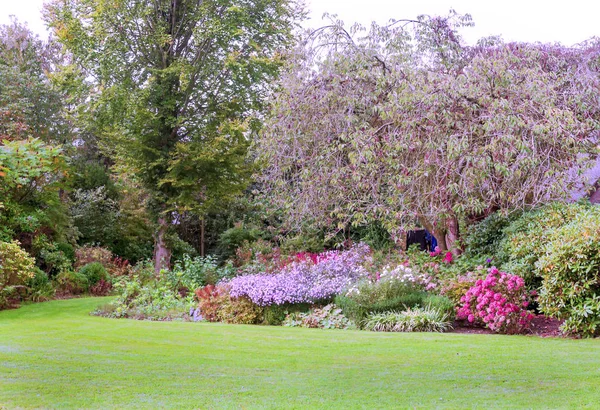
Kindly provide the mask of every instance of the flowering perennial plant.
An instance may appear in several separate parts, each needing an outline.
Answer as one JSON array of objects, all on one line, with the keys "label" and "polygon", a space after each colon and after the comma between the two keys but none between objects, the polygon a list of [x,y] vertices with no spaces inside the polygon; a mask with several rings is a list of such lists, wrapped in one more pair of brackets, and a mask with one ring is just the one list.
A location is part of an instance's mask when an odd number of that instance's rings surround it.
[{"label": "flowering perennial plant", "polygon": [[470,322],[483,322],[489,329],[501,333],[519,333],[528,327],[533,316],[526,309],[528,305],[529,294],[526,289],[524,279],[516,275],[500,272],[497,268],[493,267],[488,270],[487,278],[477,280],[461,299],[462,305],[458,308],[457,315],[458,319],[466,319]]},{"label": "flowering perennial plant", "polygon": [[346,251],[328,251],[318,255],[301,258],[283,267],[279,273],[273,274],[257,274],[236,277],[229,282],[231,298],[247,297],[255,304],[262,306],[303,303],[311,303],[329,299],[340,293],[352,283],[366,276],[367,272],[363,265],[371,253],[367,244],[359,244]]},{"label": "flowering perennial plant", "polygon": [[389,266],[384,268],[379,276],[379,280],[398,280],[401,282],[409,282],[418,286],[422,286],[427,292],[438,287],[436,280],[433,276],[426,274],[420,273],[414,269],[401,264],[392,269]]}]

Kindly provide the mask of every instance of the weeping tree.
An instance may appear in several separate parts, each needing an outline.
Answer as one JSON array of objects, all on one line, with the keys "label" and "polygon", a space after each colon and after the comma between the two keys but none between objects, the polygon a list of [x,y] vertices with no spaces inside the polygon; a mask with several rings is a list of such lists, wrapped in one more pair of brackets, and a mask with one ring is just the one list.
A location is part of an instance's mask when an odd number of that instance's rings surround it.
[{"label": "weeping tree", "polygon": [[282,64],[281,50],[290,44],[295,23],[303,13],[294,1],[278,0],[50,0],[44,15],[58,39],[72,55],[73,63],[90,86],[91,93],[82,110],[102,139],[103,147],[125,172],[139,180],[150,195],[149,203],[156,222],[154,259],[156,271],[169,267],[170,255],[168,232],[180,214],[191,211],[200,214],[243,190],[251,172],[246,156],[249,139],[260,126],[259,115]]},{"label": "weeping tree", "polygon": [[415,226],[425,227],[435,235],[441,248],[460,252],[460,225],[490,212],[528,208],[544,202],[568,198],[573,187],[581,182],[579,175],[597,154],[600,43],[592,41],[573,47],[502,42],[499,38],[482,39],[475,47],[464,46],[457,29],[471,24],[470,18],[452,12],[446,17],[422,16],[415,20],[394,22],[386,26],[373,25],[368,32],[357,25],[347,31],[339,21],[306,36],[283,77],[268,122],[255,148],[265,168],[261,180],[287,214],[289,224],[299,226],[308,219],[325,228],[338,228],[380,220],[394,237]]}]

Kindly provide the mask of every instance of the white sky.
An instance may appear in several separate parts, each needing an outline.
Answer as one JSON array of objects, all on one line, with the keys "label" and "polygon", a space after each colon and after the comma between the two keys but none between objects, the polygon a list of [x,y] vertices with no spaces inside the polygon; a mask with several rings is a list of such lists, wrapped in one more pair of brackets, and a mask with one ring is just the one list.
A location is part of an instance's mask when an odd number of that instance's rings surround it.
[{"label": "white sky", "polygon": [[[566,45],[571,45],[600,34],[600,25],[597,21],[600,14],[600,1],[596,0],[474,0],[305,0],[311,11],[311,20],[305,25],[315,27],[322,24],[321,16],[324,12],[335,13],[347,23],[359,22],[367,27],[373,20],[383,24],[390,19],[413,18],[420,14],[446,14],[449,9],[453,8],[460,13],[470,13],[475,21],[476,27],[464,29],[462,33],[467,42],[472,44],[480,37],[489,35],[500,34],[508,41],[549,42],[560,42]],[[16,15],[20,21],[26,21],[32,30],[46,38],[44,25],[40,17],[40,11],[44,0],[0,0],[0,24],[8,23],[10,14]]]}]

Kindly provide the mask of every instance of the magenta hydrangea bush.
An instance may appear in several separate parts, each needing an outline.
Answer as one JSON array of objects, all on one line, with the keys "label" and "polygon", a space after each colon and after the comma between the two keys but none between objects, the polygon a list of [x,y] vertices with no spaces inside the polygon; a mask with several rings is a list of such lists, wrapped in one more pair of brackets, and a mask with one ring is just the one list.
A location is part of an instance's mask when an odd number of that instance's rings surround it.
[{"label": "magenta hydrangea bush", "polygon": [[472,323],[482,323],[490,329],[496,332],[513,334],[522,332],[529,327],[533,315],[527,310],[530,294],[526,289],[524,279],[518,276],[499,271],[497,268],[493,267],[488,270],[487,278],[477,280],[474,286],[469,289],[461,299],[462,304],[457,311],[457,318],[467,320]]},{"label": "magenta hydrangea bush", "polygon": [[342,292],[350,285],[356,281],[367,276],[367,272],[363,265],[371,253],[369,246],[361,243],[346,251],[328,251],[320,254],[313,258],[302,258],[284,267],[277,274],[256,274],[236,277],[229,282],[230,290],[230,296],[235,298],[246,296],[255,304],[262,306],[303,303],[313,303],[329,299]]}]

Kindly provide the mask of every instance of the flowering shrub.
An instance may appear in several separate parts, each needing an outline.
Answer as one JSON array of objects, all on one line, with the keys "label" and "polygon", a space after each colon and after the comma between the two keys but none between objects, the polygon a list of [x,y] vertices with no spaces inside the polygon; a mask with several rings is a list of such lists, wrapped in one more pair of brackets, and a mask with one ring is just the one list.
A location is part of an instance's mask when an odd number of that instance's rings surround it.
[{"label": "flowering shrub", "polygon": [[365,304],[369,304],[392,299],[400,295],[410,294],[422,291],[423,287],[418,276],[409,268],[401,265],[393,269],[384,268],[380,274],[373,279],[359,281],[347,289],[345,296],[352,299],[358,303]]},{"label": "flowering shrub", "polygon": [[370,252],[369,246],[363,244],[359,244],[346,251],[330,251],[319,254],[314,263],[312,257],[304,257],[285,266],[278,274],[261,274],[241,276],[233,279],[229,282],[230,294],[232,298],[247,297],[257,305],[262,306],[303,303],[310,303],[330,299],[341,292],[352,283],[361,278],[366,276],[366,271],[362,265]]},{"label": "flowering shrub", "polygon": [[462,304],[461,299],[464,297],[468,290],[472,288],[478,280],[480,280],[485,273],[481,265],[476,271],[469,272],[454,279],[446,281],[442,287],[441,294],[442,294],[452,300],[457,306]]},{"label": "flowering shrub", "polygon": [[461,299],[462,304],[457,311],[458,319],[466,319],[470,322],[483,322],[489,329],[501,333],[519,333],[528,327],[532,316],[527,310],[529,296],[523,278],[500,271],[493,267],[489,269],[487,277],[483,280],[479,279],[466,293]]},{"label": "flowering shrub", "polygon": [[405,265],[399,265],[393,269],[387,267],[383,269],[379,277],[380,280],[392,279],[402,282],[411,283],[417,287],[421,287],[426,291],[430,291],[436,289],[439,285],[437,282],[436,277],[426,273],[420,273]]}]

